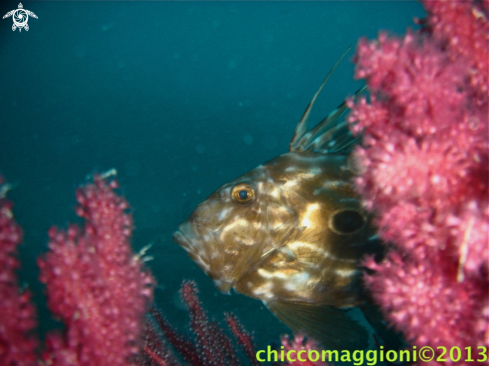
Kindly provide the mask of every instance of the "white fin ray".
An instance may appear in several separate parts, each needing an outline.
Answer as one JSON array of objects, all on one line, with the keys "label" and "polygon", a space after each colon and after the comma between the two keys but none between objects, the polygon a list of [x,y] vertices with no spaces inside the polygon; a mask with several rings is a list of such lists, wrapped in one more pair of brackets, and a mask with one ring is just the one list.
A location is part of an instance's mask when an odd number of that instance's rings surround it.
[{"label": "white fin ray", "polygon": [[[349,153],[352,146],[359,142],[360,138],[352,135],[347,122],[342,117],[348,108],[345,101],[312,129],[304,134],[293,146],[291,142],[290,151],[296,152],[305,151],[310,149],[316,152],[329,153]],[[355,100],[361,93],[366,90],[366,85],[355,93],[354,98]]]},{"label": "white fin ray", "polygon": [[[296,127],[295,131],[289,146],[289,152],[298,152],[305,151],[310,149],[316,152],[329,153],[349,153],[352,146],[358,142],[359,138],[354,138],[349,129],[347,122],[341,119],[345,111],[348,109],[345,102],[341,104],[325,118],[308,132],[307,127],[307,122],[312,108],[319,94],[332,73],[342,59],[351,48],[350,46],[336,63],[330,71],[307,107],[301,119]],[[366,85],[355,93],[354,97],[355,99],[366,89]]]}]

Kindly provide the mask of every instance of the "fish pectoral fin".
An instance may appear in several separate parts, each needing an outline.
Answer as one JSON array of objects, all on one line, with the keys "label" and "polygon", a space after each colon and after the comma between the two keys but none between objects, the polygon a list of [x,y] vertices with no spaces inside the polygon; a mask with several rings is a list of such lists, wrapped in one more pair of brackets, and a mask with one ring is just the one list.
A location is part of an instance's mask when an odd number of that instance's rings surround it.
[{"label": "fish pectoral fin", "polygon": [[356,321],[349,316],[346,311],[329,306],[320,306],[302,303],[288,303],[277,301],[266,301],[265,304],[268,308],[279,320],[292,329],[295,333],[302,332],[319,342],[328,349],[340,351],[344,349],[353,350],[365,350],[368,346],[368,331]]}]

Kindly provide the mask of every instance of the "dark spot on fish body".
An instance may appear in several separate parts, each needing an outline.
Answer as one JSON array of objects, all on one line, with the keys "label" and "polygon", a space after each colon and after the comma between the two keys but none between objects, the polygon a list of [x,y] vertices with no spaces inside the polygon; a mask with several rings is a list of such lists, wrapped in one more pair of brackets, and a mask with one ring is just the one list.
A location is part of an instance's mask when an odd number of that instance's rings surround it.
[{"label": "dark spot on fish body", "polygon": [[358,231],[364,226],[365,222],[364,216],[359,212],[355,210],[345,210],[332,214],[330,220],[330,228],[337,233],[342,234],[352,234]]}]

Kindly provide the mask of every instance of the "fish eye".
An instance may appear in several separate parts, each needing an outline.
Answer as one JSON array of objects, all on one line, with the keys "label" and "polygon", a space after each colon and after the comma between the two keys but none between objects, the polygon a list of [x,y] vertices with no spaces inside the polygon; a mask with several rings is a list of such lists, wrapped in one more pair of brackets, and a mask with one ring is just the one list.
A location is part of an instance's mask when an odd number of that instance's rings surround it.
[{"label": "fish eye", "polygon": [[249,184],[245,183],[240,183],[236,185],[235,185],[232,190],[232,197],[234,201],[241,204],[245,204],[249,203],[253,201],[255,197],[255,191],[254,187]]},{"label": "fish eye", "polygon": [[360,212],[356,210],[343,210],[335,212],[331,216],[329,222],[329,227],[335,232],[339,234],[352,234],[356,232],[362,228],[365,224],[365,220],[364,215]]}]

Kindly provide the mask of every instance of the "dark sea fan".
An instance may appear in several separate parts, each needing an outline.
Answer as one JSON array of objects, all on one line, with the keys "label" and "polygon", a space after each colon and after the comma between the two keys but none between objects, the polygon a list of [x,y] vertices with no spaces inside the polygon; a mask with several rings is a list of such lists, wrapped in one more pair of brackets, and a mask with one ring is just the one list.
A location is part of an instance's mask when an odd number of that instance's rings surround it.
[{"label": "dark sea fan", "polygon": [[[153,309],[151,313],[160,330],[154,329],[154,324],[151,320],[147,321],[148,334],[144,348],[144,352],[151,365],[161,366],[174,364],[175,356],[169,351],[168,342],[184,362],[196,366],[226,366],[241,365],[235,344],[215,321],[209,319],[198,297],[198,290],[194,281],[184,281],[181,288],[180,293],[183,302],[187,308],[189,316],[189,327],[193,335],[192,339],[176,330],[158,310]],[[236,340],[236,343],[240,346],[247,357],[250,365],[258,365],[255,355],[255,347],[252,336],[242,326],[236,316],[226,313],[226,321]],[[162,332],[167,342],[160,337],[158,331]],[[140,365],[147,364],[140,361]]]}]

